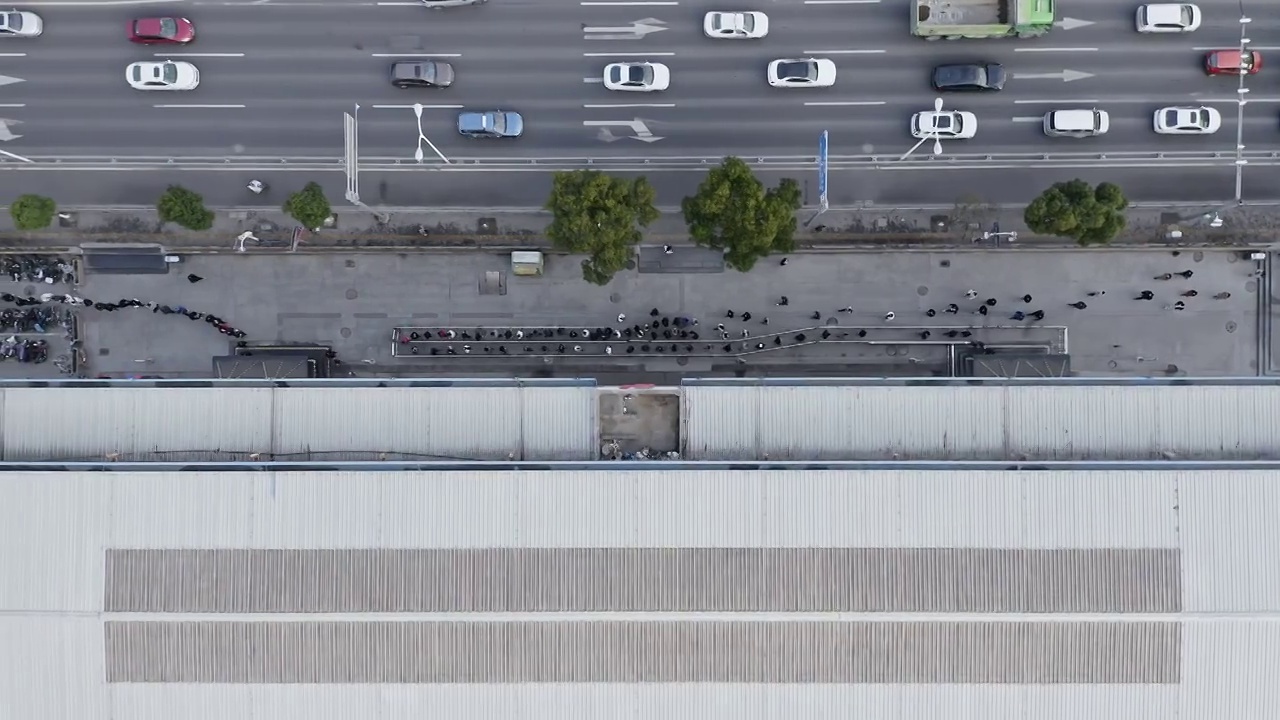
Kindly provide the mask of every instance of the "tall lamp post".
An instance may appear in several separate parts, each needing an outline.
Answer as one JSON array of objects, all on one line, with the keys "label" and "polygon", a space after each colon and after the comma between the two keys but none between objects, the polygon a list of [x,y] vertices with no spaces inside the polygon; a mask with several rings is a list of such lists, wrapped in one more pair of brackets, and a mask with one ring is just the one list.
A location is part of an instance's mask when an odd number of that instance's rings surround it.
[{"label": "tall lamp post", "polygon": [[[932,155],[942,155],[942,146],[935,123],[924,136],[919,139],[914,145],[899,158],[899,161],[904,160],[931,138],[934,142],[932,149]],[[934,106],[934,113],[942,113],[944,103],[943,99],[940,97],[935,99]]]},{"label": "tall lamp post", "polygon": [[1239,73],[1239,82],[1237,90],[1237,120],[1234,199],[1237,205],[1243,205],[1243,173],[1247,160],[1242,156],[1245,146],[1243,142],[1244,112],[1247,102],[1246,97],[1249,91],[1245,84],[1247,71],[1243,66],[1244,59],[1250,40],[1246,35],[1246,29],[1252,18],[1242,15],[1240,19],[1240,29],[1239,50],[1242,66]]},{"label": "tall lamp post", "polygon": [[358,113],[361,105],[355,104],[353,113],[344,113],[344,165],[346,174],[347,184],[345,199],[352,204],[372,213],[381,222],[385,223],[389,221],[389,216],[384,213],[377,212],[361,201],[359,193],[359,172]]}]

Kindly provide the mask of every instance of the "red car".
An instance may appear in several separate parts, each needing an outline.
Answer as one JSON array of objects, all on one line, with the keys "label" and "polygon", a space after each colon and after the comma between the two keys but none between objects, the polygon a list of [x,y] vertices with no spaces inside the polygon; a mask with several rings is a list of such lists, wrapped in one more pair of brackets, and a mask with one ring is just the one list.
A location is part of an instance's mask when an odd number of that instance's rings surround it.
[{"label": "red car", "polygon": [[189,20],[182,18],[159,17],[161,18],[142,18],[132,21],[127,28],[130,42],[144,44],[184,44],[193,41],[196,35],[194,24]]},{"label": "red car", "polygon": [[1208,75],[1233,75],[1256,74],[1262,66],[1262,56],[1257,52],[1222,49],[1209,52],[1205,57],[1205,70]]}]

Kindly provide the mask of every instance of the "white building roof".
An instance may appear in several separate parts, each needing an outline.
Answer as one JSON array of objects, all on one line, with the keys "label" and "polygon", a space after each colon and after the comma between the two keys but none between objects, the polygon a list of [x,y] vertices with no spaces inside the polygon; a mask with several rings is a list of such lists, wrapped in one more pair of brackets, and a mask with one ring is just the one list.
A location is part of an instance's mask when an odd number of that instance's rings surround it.
[{"label": "white building roof", "polygon": [[985,385],[854,385],[684,386],[685,456],[693,460],[976,460],[980,459],[1041,460],[1258,459],[1280,457],[1280,385],[989,384]]},{"label": "white building roof", "polygon": [[557,473],[527,472],[252,474],[17,473],[0,475],[0,691],[9,714],[29,720],[158,720],[245,717],[404,720],[430,714],[466,720],[623,717],[715,720],[872,717],[932,720],[941,706],[958,718],[1218,720],[1271,720],[1280,702],[1280,522],[1280,475],[1269,471],[1126,472],[706,471]]}]

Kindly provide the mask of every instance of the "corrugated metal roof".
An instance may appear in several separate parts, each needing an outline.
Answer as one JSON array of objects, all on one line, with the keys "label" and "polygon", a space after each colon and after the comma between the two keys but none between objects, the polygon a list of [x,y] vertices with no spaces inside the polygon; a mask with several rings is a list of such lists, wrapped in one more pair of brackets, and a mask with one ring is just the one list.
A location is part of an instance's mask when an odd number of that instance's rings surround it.
[{"label": "corrugated metal roof", "polygon": [[102,460],[109,454],[120,460],[228,461],[245,459],[252,453],[283,460],[446,459],[483,460],[590,460],[598,456],[596,389],[589,387],[548,388],[522,387],[202,388],[7,388],[3,392],[2,439],[5,461]]},{"label": "corrugated metal roof", "polygon": [[1029,386],[842,386],[683,387],[684,455],[693,460],[845,460],[868,459],[972,460],[987,459],[1063,460],[1141,460],[1174,455],[1181,459],[1255,459],[1280,457],[1280,443],[1273,429],[1280,427],[1280,387],[1268,385],[1158,386],[1112,385]]},{"label": "corrugated metal roof", "polygon": [[[943,706],[956,718],[1038,720],[1220,720],[1271,720],[1280,701],[1280,627],[1273,620],[1280,607],[1280,533],[1271,519],[1280,516],[1280,473],[1266,471],[1178,472],[918,472],[914,471],[722,472],[679,471],[667,473],[576,473],[216,474],[33,473],[0,475],[0,671],[0,696],[8,713],[26,720],[91,720],[254,717],[311,720],[357,716],[386,720],[420,718],[424,710],[462,720],[624,717],[702,720],[843,720],[851,715],[901,720],[932,720]],[[993,616],[1005,622],[1176,622],[1180,628],[1180,684],[1033,686],[954,685],[546,684],[496,685],[107,685],[106,621],[208,622],[218,617],[103,614],[107,551],[132,548],[353,548],[688,547],[727,548],[1161,548],[1178,551],[1183,579],[1183,611],[1167,615]],[[315,616],[223,615],[228,621],[314,622]],[[1108,672],[1141,672],[1152,668],[1108,665],[1122,654],[1093,657]],[[882,623],[947,622],[946,614],[882,619]],[[871,616],[854,614],[821,621],[858,623]],[[672,616],[647,615],[646,621],[676,622]],[[1143,641],[1134,650],[1148,653],[1159,645]]]}]

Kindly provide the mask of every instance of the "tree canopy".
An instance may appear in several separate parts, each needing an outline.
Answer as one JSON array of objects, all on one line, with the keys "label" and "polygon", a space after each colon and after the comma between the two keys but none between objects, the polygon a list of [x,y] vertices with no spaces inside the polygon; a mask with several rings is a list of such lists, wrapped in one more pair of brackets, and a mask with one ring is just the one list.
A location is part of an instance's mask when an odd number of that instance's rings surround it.
[{"label": "tree canopy", "polygon": [[314,182],[309,182],[302,190],[293,194],[287,199],[282,208],[284,212],[291,216],[309,230],[319,229],[328,221],[332,214],[332,208],[320,185]]},{"label": "tree canopy", "polygon": [[611,176],[596,170],[555,172],[551,194],[544,207],[552,213],[553,219],[546,231],[547,237],[557,249],[589,256],[582,263],[584,280],[599,285],[605,285],[620,271],[626,268],[642,235],[640,229],[647,226],[660,216],[655,206],[655,192],[643,176],[630,180]]},{"label": "tree canopy", "polygon": [[1105,182],[1094,187],[1082,180],[1076,179],[1066,182],[1056,183],[1029,204],[1024,213],[1024,221],[1033,232],[1073,238],[1081,245],[1104,244],[1116,237],[1126,226],[1124,211],[1128,206],[1128,202],[1120,188],[1114,184]]},{"label": "tree canopy", "polygon": [[157,209],[160,220],[165,223],[172,222],[190,230],[208,230],[213,226],[214,213],[205,207],[202,196],[181,186],[170,185],[157,202]]},{"label": "tree canopy", "polygon": [[750,270],[758,260],[772,253],[786,253],[794,250],[795,214],[801,205],[801,189],[795,180],[785,177],[776,188],[767,189],[743,160],[728,156],[721,165],[711,170],[694,195],[685,198],[682,203],[682,210],[692,238],[697,244],[724,251],[726,264],[742,272]]},{"label": "tree canopy", "polygon": [[56,203],[50,198],[44,196],[32,194],[24,194],[15,200],[10,206],[10,213],[17,228],[26,231],[43,229],[49,227],[53,220],[56,210]]}]

